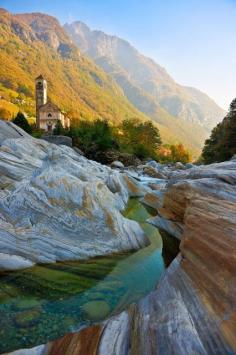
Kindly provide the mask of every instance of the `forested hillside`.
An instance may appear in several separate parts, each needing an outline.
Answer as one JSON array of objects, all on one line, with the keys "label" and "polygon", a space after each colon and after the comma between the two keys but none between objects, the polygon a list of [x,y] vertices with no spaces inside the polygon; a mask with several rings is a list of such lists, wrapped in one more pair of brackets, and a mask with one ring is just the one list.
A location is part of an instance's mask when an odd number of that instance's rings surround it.
[{"label": "forested hillside", "polygon": [[231,159],[236,153],[236,99],[234,99],[231,104],[228,112],[226,116],[221,123],[220,123],[212,130],[210,138],[206,140],[202,155],[203,159],[206,164],[221,162]]},{"label": "forested hillside", "polygon": [[92,30],[85,24],[81,22],[73,22],[75,23],[65,25],[64,28],[81,51],[86,54],[91,58],[105,71],[111,75],[122,88],[129,101],[142,112],[148,115],[156,122],[163,126],[162,133],[170,140],[175,136],[181,141],[199,149],[212,128],[224,117],[224,111],[211,99],[207,95],[196,89],[179,85],[167,72],[166,70],[151,59],[143,55],[128,42],[115,36],[108,35],[101,31]]},{"label": "forested hillside", "polygon": [[104,72],[100,69],[90,60],[84,57],[72,43],[56,19],[46,15],[38,14],[27,14],[14,16],[4,10],[0,10],[0,84],[0,106],[13,113],[20,107],[31,116],[35,116],[34,87],[34,78],[42,73],[48,81],[49,95],[50,99],[57,104],[74,118],[81,118],[92,119],[100,117],[116,122],[128,117],[138,117],[142,119],[147,118],[130,104],[117,84]]},{"label": "forested hillside", "polygon": [[[122,85],[123,75],[119,80],[111,73],[107,73],[79,50],[56,19],[50,16],[38,13],[30,14],[13,15],[1,8],[0,13],[0,63],[4,63],[0,68],[0,112],[2,118],[10,119],[17,113],[19,109],[27,114],[29,118],[35,116],[34,85],[34,78],[43,73],[48,82],[49,98],[63,110],[67,112],[74,121],[83,118],[89,120],[99,118],[107,119],[111,122],[120,122],[125,119],[137,118],[143,120],[151,118],[159,127],[163,143],[183,143],[191,152],[195,158],[200,154],[202,145],[205,139],[209,134],[204,126],[195,120],[186,120],[173,116],[164,108],[154,101],[151,94],[142,89],[138,89],[128,81]],[[136,105],[134,101],[139,101]],[[126,95],[128,90],[130,94]]]}]

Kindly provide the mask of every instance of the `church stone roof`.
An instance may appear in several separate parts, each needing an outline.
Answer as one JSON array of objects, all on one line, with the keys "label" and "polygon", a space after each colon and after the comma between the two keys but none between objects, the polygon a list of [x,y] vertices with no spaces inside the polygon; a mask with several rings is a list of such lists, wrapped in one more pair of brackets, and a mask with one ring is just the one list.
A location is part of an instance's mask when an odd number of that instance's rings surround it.
[{"label": "church stone roof", "polygon": [[61,112],[61,111],[58,106],[49,101],[50,102],[48,102],[39,108],[39,111],[42,112]]},{"label": "church stone roof", "polygon": [[41,75],[40,75],[35,79],[37,80],[41,79],[40,80],[45,78]]}]

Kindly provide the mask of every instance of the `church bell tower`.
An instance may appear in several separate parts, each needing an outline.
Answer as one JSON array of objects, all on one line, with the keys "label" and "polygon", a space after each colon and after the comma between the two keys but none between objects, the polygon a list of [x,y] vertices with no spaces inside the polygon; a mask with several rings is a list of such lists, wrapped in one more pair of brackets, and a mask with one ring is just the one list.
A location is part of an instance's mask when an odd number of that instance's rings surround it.
[{"label": "church bell tower", "polygon": [[41,74],[40,76],[36,78],[35,82],[36,102],[36,124],[37,128],[40,128],[40,116],[39,111],[40,107],[46,104],[47,102],[47,82],[43,77]]}]

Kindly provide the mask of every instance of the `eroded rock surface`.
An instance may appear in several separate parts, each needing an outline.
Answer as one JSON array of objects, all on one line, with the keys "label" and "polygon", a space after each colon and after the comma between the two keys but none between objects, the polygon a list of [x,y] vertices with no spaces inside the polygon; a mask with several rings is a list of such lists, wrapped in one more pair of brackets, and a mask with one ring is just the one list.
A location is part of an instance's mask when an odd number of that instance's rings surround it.
[{"label": "eroded rock surface", "polygon": [[[139,355],[154,354],[169,355],[176,354],[180,355],[189,354],[212,355],[218,354],[227,355],[236,354],[236,330],[235,326],[236,286],[236,192],[234,180],[236,168],[236,162],[235,157],[232,161],[204,167],[192,168],[188,170],[173,174],[171,180],[167,186],[144,195],[143,201],[158,210],[160,222],[159,227],[171,231],[161,222],[172,223],[172,227],[181,226],[179,233],[181,240],[181,253],[171,265],[158,285],[156,290],[142,300],[136,305],[131,306],[128,310],[98,326],[91,327],[76,334],[71,334],[59,340],[45,346],[46,353],[51,355],[70,354],[71,349],[83,350],[86,355],[95,354]],[[152,220],[157,222],[157,217]]]},{"label": "eroded rock surface", "polygon": [[[53,354],[99,354],[136,355],[157,354],[170,355],[174,354],[229,355],[236,354],[236,173],[236,157],[228,162],[206,166],[194,167],[176,172],[166,167],[164,174],[170,178],[168,183],[164,180],[159,188],[157,183],[152,191],[149,179],[141,187],[139,173],[132,172],[122,174],[109,168],[87,160],[66,147],[57,147],[44,142],[28,139],[6,140],[0,149],[0,212],[0,247],[6,254],[17,255],[34,262],[49,260],[85,257],[130,248],[137,248],[145,243],[144,237],[136,223],[128,221],[121,216],[120,212],[130,196],[142,197],[144,202],[158,210],[158,216],[149,221],[181,239],[181,255],[171,264],[156,290],[126,311],[101,324],[83,330],[76,334],[70,334],[59,340],[35,349],[36,353]],[[156,170],[160,169],[159,165],[151,164]]]},{"label": "eroded rock surface", "polygon": [[156,290],[143,299],[136,305],[132,305],[129,309],[101,324],[83,330],[75,334],[69,334],[58,340],[45,345],[44,350],[44,354],[51,355],[59,355],[82,354],[91,355],[95,354],[100,355],[109,355],[113,354],[118,355],[152,355],[156,354],[165,355],[179,354],[180,355],[190,354],[209,355],[221,354],[223,355],[234,354],[233,348],[225,341],[216,318],[212,317],[203,303],[196,290],[191,280],[181,265],[181,257],[179,256],[172,264],[160,282]]},{"label": "eroded rock surface", "polygon": [[236,350],[236,224],[236,161],[235,156],[231,161],[207,166],[195,167],[186,171],[173,173],[164,196],[163,206],[158,210],[159,215],[151,220],[152,223],[174,235],[179,234],[182,240],[180,247],[183,258],[181,266],[192,281],[194,286],[198,291],[206,306],[213,316],[217,318],[219,326],[226,339]]},{"label": "eroded rock surface", "polygon": [[29,135],[24,131],[23,130],[12,123],[10,122],[0,120],[0,146],[6,139],[11,138],[16,138],[29,137]]},{"label": "eroded rock surface", "polygon": [[132,178],[85,158],[66,146],[57,146],[41,140],[33,139],[28,136],[20,139],[7,139],[3,141],[0,150],[0,267],[7,269],[6,258],[10,254],[12,262],[10,270],[15,262],[15,269],[28,264],[80,259],[131,249],[137,249],[149,243],[138,224],[123,217],[121,213],[127,203],[129,196],[144,196],[147,189]]}]

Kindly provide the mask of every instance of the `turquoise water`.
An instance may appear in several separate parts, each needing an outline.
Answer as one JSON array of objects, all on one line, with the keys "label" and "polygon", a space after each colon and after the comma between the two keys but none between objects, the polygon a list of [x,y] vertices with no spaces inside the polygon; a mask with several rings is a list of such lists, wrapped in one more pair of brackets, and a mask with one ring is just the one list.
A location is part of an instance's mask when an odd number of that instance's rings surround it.
[{"label": "turquoise water", "polygon": [[152,210],[145,208],[137,199],[131,199],[124,214],[128,218],[138,221],[150,240],[150,245],[138,251],[118,254],[110,256],[94,258],[87,261],[59,263],[46,265],[41,265],[25,270],[0,274],[0,353],[26,347],[32,347],[60,337],[69,332],[75,331],[81,328],[103,320],[114,314],[123,310],[132,303],[137,301],[154,289],[166,266],[178,251],[178,246],[173,245],[173,240],[166,237],[163,239],[156,228],[147,224],[145,220],[153,214]]}]

